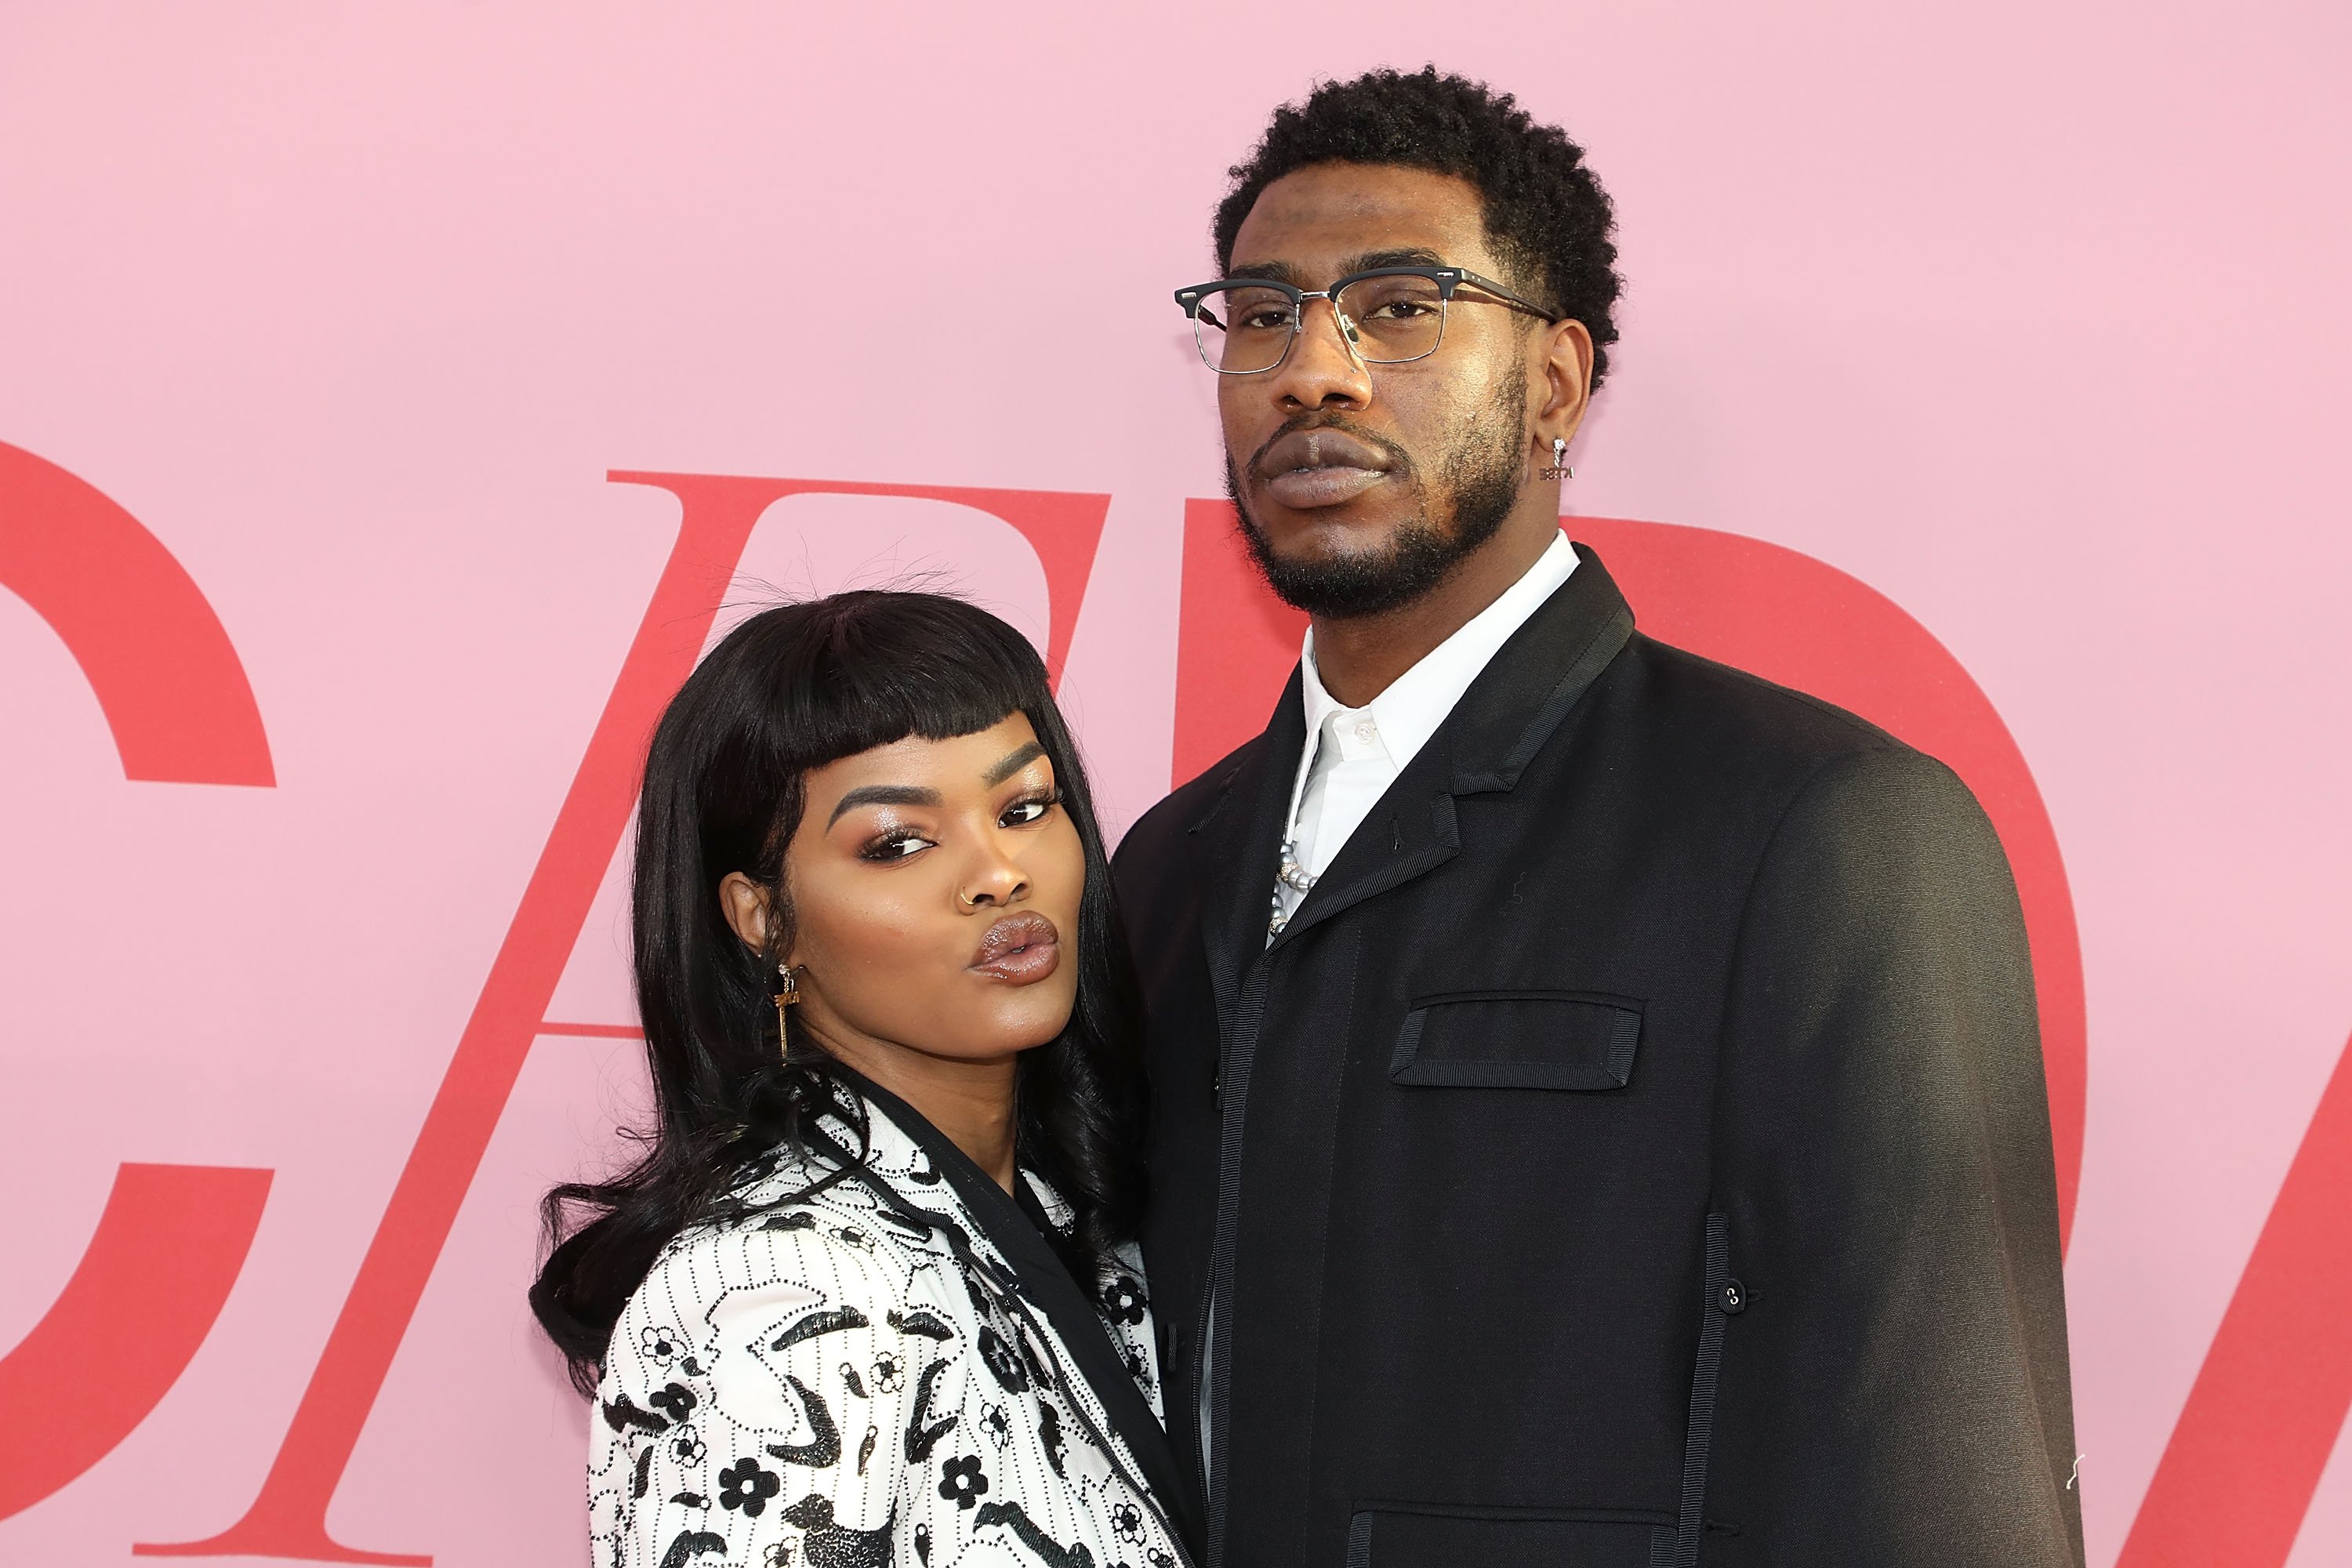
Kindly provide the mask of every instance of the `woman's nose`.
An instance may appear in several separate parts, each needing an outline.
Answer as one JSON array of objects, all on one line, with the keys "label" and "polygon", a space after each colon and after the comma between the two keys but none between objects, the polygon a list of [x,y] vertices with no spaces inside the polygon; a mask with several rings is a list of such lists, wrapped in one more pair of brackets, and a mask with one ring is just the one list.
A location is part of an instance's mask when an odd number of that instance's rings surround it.
[{"label": "woman's nose", "polygon": [[970,872],[959,895],[966,908],[1003,907],[1027,896],[1030,882],[1018,864],[1003,854],[991,851]]}]

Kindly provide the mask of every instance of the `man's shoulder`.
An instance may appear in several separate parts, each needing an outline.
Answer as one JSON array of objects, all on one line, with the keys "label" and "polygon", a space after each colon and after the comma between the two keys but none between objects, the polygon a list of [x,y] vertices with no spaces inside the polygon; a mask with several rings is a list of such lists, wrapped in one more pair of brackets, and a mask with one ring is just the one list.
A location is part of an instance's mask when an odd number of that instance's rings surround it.
[{"label": "man's shoulder", "polygon": [[1908,750],[1902,742],[1861,717],[1820,698],[1664,642],[1637,634],[1626,651],[1643,668],[1644,688],[1662,716],[1679,725],[1700,724],[1717,742],[1751,749],[1759,755],[1802,764],[1860,752]]},{"label": "man's shoulder", "polygon": [[1981,810],[1967,785],[1948,766],[1867,721],[1827,700],[1645,637],[1635,641],[1652,719],[1667,732],[1706,748],[1724,784],[1737,790],[1758,790],[1791,806],[1799,800],[1840,802],[1853,808],[1876,803],[1882,809],[1979,816]]},{"label": "man's shoulder", "polygon": [[1626,648],[1643,717],[1663,731],[1702,743],[1734,771],[1806,773],[1846,757],[1919,757],[1919,752],[1859,715],[1813,695],[1639,634]]},{"label": "man's shoulder", "polygon": [[1263,733],[1248,741],[1171,793],[1145,813],[1126,831],[1112,858],[1123,890],[1131,878],[1156,876],[1185,855],[1184,843],[1193,827],[1209,816],[1238,774],[1266,741]]}]

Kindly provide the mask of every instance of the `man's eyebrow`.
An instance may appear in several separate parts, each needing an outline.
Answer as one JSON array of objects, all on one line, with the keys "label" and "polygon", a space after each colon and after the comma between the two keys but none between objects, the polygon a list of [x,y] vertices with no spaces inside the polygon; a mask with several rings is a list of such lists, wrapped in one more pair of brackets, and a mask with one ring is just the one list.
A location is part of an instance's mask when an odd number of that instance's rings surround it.
[{"label": "man's eyebrow", "polygon": [[1002,784],[1045,753],[1043,744],[1034,740],[1007,755],[991,767],[983,775],[984,786],[992,788]]},{"label": "man's eyebrow", "polygon": [[942,803],[939,792],[926,787],[904,785],[871,785],[852,789],[843,795],[831,813],[826,824],[828,830],[845,813],[862,806],[878,805],[938,806]]},{"label": "man's eyebrow", "polygon": [[[1436,250],[1415,247],[1369,251],[1349,258],[1341,264],[1339,276],[1391,267],[1450,266]],[[1276,260],[1235,265],[1227,274],[1229,278],[1269,280],[1304,288],[1302,270],[1289,262]]]},{"label": "man's eyebrow", "polygon": [[1298,285],[1299,272],[1291,263],[1276,260],[1234,266],[1225,276],[1234,279],[1257,279]]},{"label": "man's eyebrow", "polygon": [[1423,247],[1402,247],[1364,253],[1349,259],[1343,266],[1342,275],[1390,267],[1431,267],[1450,265],[1436,251]]}]

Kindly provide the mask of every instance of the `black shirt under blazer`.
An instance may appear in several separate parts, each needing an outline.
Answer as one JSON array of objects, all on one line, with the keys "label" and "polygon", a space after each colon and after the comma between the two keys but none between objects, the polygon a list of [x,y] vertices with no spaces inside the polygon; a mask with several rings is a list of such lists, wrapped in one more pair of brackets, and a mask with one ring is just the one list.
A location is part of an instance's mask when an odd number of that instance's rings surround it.
[{"label": "black shirt under blazer", "polygon": [[1159,1313],[1171,1433],[1196,1486],[1203,1307],[1215,1296],[1206,1552],[1209,1568],[1725,1564],[2075,1565],[2082,1556],[2053,1159],[2029,956],[2008,863],[1975,798],[1948,769],[1840,710],[1645,638],[1596,556],[1580,546],[1579,570],[1507,643],[1373,809],[1270,947],[1267,909],[1305,726],[1296,675],[1265,732],[1153,808],[1125,837],[1115,867],[1149,1005],[1153,1194],[1143,1241]]}]

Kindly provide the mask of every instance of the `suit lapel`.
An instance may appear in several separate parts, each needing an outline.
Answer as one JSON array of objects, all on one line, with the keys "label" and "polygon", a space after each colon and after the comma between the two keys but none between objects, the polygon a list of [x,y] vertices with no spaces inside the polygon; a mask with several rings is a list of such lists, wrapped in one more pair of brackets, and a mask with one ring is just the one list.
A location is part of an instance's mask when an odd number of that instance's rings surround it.
[{"label": "suit lapel", "polygon": [[[1592,551],[1578,545],[1579,568],[1496,654],[1428,742],[1391,785],[1321,877],[1276,941],[1277,946],[1374,896],[1404,884],[1453,858],[1461,847],[1454,806],[1457,796],[1509,789],[1583,693],[1630,638],[1634,625],[1631,610]],[[1295,719],[1293,755],[1304,742],[1303,713]],[[1296,677],[1290,707],[1297,709]]]},{"label": "suit lapel", "polygon": [[1264,952],[1272,895],[1292,787],[1305,740],[1300,674],[1295,669],[1265,731],[1240,756],[1211,810],[1189,830],[1200,860],[1202,891],[1202,934],[1223,1033],[1230,1035],[1242,977]]},{"label": "suit lapel", "polygon": [[[1143,1482],[1174,1518],[1188,1513],[1189,1501],[1164,1429],[1129,1374],[1094,1305],[1092,1283],[1079,1281],[1015,1199],[978,1167],[955,1143],[906,1101],[853,1070],[844,1070],[861,1094],[922,1149],[961,1202],[967,1215],[1013,1269],[1025,1297],[1044,1311],[1081,1377],[1141,1470]],[[884,1179],[876,1176],[891,1196],[905,1201]],[[1190,1531],[1194,1521],[1183,1516],[1177,1526]]]}]

